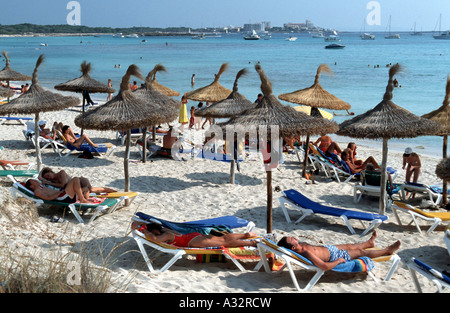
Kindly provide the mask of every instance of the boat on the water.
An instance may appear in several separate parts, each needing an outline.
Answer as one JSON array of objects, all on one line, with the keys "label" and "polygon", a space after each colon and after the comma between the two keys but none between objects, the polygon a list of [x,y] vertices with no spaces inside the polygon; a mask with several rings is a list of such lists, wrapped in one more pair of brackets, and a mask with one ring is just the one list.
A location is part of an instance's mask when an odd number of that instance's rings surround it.
[{"label": "boat on the water", "polygon": [[260,38],[261,37],[257,34],[255,30],[252,30],[252,32],[250,32],[245,36],[243,36],[243,39],[246,40],[259,40]]},{"label": "boat on the water", "polygon": [[200,35],[195,35],[190,38],[192,39],[197,39],[201,40],[205,39],[205,34],[198,34]]},{"label": "boat on the water", "polygon": [[299,38],[295,37],[290,37],[285,39],[287,41],[295,41]]},{"label": "boat on the water", "polygon": [[388,35],[387,35],[383,38],[388,39],[400,39],[400,35],[398,34],[392,34],[391,31],[391,15],[389,18],[389,31]]},{"label": "boat on the water", "polygon": [[365,33],[363,34],[359,37],[363,40],[375,40],[375,35],[373,35],[369,33]]},{"label": "boat on the water", "polygon": [[112,36],[115,38],[123,38],[124,37],[122,33],[117,33]]},{"label": "boat on the water", "polygon": [[329,36],[325,38],[324,37],[325,42],[337,42],[341,41],[341,38],[339,36],[335,35],[331,35]]},{"label": "boat on the water", "polygon": [[339,44],[331,44],[326,46],[325,45],[325,49],[341,49],[345,48],[345,45]]},{"label": "boat on the water", "polygon": [[433,35],[434,40],[435,39],[439,39],[448,40],[450,39],[450,29],[449,31],[441,32],[441,22],[442,14],[440,15],[439,26],[439,31],[438,35]]}]

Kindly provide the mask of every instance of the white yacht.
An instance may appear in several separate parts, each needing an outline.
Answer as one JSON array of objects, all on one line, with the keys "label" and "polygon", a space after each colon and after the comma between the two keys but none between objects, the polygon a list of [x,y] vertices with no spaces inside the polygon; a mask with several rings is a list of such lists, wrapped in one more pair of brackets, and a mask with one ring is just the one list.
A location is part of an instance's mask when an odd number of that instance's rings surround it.
[{"label": "white yacht", "polygon": [[325,38],[324,34],[321,32],[316,32],[314,33],[310,33],[311,37],[314,38]]},{"label": "white yacht", "polygon": [[363,40],[373,40],[375,39],[375,35],[373,35],[369,33],[365,33],[361,35],[360,34],[360,38]]},{"label": "white yacht", "polygon": [[341,38],[338,36],[334,35],[330,35],[330,36],[324,38],[325,42],[337,42],[341,41]]},{"label": "white yacht", "polygon": [[287,41],[295,41],[299,38],[295,37],[290,37],[285,39]]},{"label": "white yacht", "polygon": [[255,30],[252,30],[252,32],[250,32],[245,36],[243,36],[244,40],[259,40],[260,38],[260,37],[256,32]]},{"label": "white yacht", "polygon": [[391,34],[391,15],[389,18],[389,31],[388,35],[387,35],[383,38],[388,39],[400,39],[400,35],[398,34]]},{"label": "white yacht", "polygon": [[122,33],[117,33],[112,36],[115,38],[123,38],[124,37]]},{"label": "white yacht", "polygon": [[190,38],[192,39],[197,39],[201,40],[205,39],[205,34],[197,34],[199,35],[195,35]]},{"label": "white yacht", "polygon": [[439,26],[439,31],[438,35],[433,35],[433,38],[436,39],[440,39],[449,40],[450,38],[450,31],[441,32],[441,20],[442,14],[440,15]]},{"label": "white yacht", "polygon": [[138,38],[140,37],[136,34],[129,34],[124,37],[128,38]]}]

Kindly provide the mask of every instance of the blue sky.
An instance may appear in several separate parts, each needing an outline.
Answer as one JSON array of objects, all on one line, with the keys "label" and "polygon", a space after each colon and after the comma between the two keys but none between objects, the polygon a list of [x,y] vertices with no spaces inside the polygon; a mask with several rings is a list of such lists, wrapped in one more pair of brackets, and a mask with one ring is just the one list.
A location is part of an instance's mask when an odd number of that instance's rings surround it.
[{"label": "blue sky", "polygon": [[[270,21],[273,26],[281,26],[287,22],[303,22],[308,19],[318,26],[333,28],[340,30],[360,31],[367,15],[373,13],[375,9],[367,9],[368,3],[374,2],[379,4],[380,23],[365,26],[366,30],[375,31],[386,31],[390,14],[392,18],[392,30],[399,30],[410,31],[415,22],[417,30],[437,30],[440,13],[442,16],[442,29],[450,29],[450,0],[422,0],[418,1],[394,0],[381,0],[377,1],[363,0],[239,0],[157,0],[78,0],[80,8],[81,25],[117,27],[145,26],[154,27],[184,26],[193,28],[204,27],[242,26],[244,23],[266,21]],[[20,0],[20,6],[16,2],[9,0],[0,0],[1,14],[0,24],[8,25],[22,23],[45,24],[65,24],[67,16],[71,10],[65,9],[70,0]]]}]

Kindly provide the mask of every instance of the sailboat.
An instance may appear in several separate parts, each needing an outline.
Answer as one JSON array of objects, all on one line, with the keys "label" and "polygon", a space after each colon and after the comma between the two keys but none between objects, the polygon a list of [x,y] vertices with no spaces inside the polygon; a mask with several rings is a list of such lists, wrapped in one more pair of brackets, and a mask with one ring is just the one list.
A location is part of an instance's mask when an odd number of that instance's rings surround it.
[{"label": "sailboat", "polygon": [[368,33],[365,32],[365,25],[366,21],[364,18],[363,27],[363,34],[359,37],[363,40],[375,40],[375,35]]},{"label": "sailboat", "polygon": [[441,20],[442,14],[440,15],[439,26],[439,34],[437,35],[433,35],[433,38],[437,39],[441,39],[448,40],[450,39],[450,31],[446,31],[441,33]]},{"label": "sailboat", "polygon": [[391,15],[389,18],[389,34],[383,38],[387,39],[400,39],[400,35],[398,34],[391,34]]},{"label": "sailboat", "polygon": [[260,37],[256,32],[255,30],[252,30],[252,32],[247,34],[246,36],[243,36],[244,40],[259,40],[260,38]]},{"label": "sailboat", "polygon": [[416,29],[416,23],[414,23],[414,31],[411,33],[409,34],[412,36],[422,36],[422,32],[417,32]]}]

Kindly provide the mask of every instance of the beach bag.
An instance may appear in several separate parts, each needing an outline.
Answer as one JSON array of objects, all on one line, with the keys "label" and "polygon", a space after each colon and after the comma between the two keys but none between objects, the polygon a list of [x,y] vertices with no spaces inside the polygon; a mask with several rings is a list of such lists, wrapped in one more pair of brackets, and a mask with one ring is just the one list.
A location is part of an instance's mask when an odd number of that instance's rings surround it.
[{"label": "beach bag", "polygon": [[85,150],[82,154],[78,156],[78,158],[91,159],[95,158],[94,157],[94,156],[90,151]]}]

